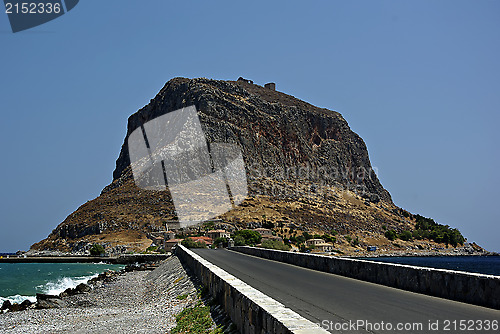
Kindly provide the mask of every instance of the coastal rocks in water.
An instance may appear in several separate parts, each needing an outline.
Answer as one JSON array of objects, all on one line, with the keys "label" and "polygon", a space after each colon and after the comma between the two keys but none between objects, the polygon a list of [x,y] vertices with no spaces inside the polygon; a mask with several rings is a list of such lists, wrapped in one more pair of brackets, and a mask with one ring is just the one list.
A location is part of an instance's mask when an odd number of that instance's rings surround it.
[{"label": "coastal rocks in water", "polygon": [[67,289],[59,294],[59,297],[63,298],[68,296],[73,295],[73,289],[71,288],[67,288]]},{"label": "coastal rocks in water", "polygon": [[21,310],[21,305],[17,303],[12,304],[9,308],[9,311],[14,312],[21,311],[22,309]]},{"label": "coastal rocks in water", "polygon": [[[109,283],[110,282],[117,278],[118,274],[119,275],[126,271],[123,269],[119,271],[112,271],[110,270],[106,271],[91,279],[86,283],[89,285],[99,285],[105,282]],[[90,289],[90,286],[87,287]],[[82,292],[86,292],[88,291],[84,291]],[[83,288],[83,287],[84,286],[80,287]]]},{"label": "coastal rocks in water", "polygon": [[78,285],[75,288],[76,292],[79,293],[85,293],[90,291],[92,289],[86,284],[82,283]]},{"label": "coastal rocks in water", "polygon": [[28,308],[34,304],[34,303],[27,299],[25,300],[20,304],[21,308],[21,310],[24,310]]},{"label": "coastal rocks in water", "polygon": [[16,303],[12,304],[9,300],[6,300],[2,305],[1,310],[5,312],[9,311],[11,312],[22,311],[27,309],[31,307],[34,303],[33,303],[29,300],[25,300],[21,303]]},{"label": "coastal rocks in water", "polygon": [[9,300],[5,300],[3,304],[2,305],[1,310],[8,310],[11,306],[12,305],[10,301]]},{"label": "coastal rocks in water", "polygon": [[81,283],[74,288],[69,288],[59,294],[59,297],[63,298],[64,297],[70,296],[83,293],[90,292],[91,290],[90,286],[84,283]]},{"label": "coastal rocks in water", "polygon": [[37,297],[36,308],[41,309],[63,308],[66,307],[66,303],[61,297],[53,295],[41,294],[37,293],[36,296]]}]

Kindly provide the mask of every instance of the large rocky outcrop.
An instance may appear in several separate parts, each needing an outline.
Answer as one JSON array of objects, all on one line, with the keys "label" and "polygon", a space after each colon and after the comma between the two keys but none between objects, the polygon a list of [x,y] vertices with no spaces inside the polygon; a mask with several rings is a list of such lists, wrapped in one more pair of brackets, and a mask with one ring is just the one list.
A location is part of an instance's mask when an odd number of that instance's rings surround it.
[{"label": "large rocky outcrop", "polygon": [[237,143],[242,149],[250,183],[262,175],[275,179],[296,179],[298,169],[311,182],[344,186],[360,192],[378,195],[383,200],[391,202],[390,195],[382,186],[372,170],[366,146],[362,139],[350,129],[343,117],[337,112],[316,107],[285,94],[240,80],[235,82],[204,79],[194,79],[176,78],[169,81],[151,102],[129,118],[127,132],[113,175],[114,180],[119,179],[130,164],[127,143],[128,136],[141,125],[163,114],[191,105],[196,106],[208,141]]},{"label": "large rocky outcrop", "polygon": [[[127,137],[136,129],[146,122],[166,113],[192,105],[196,106],[208,142],[226,142],[238,144],[242,150],[246,168],[250,199],[244,202],[240,209],[222,216],[231,223],[244,223],[266,219],[293,222],[295,226],[299,226],[329,230],[335,227],[338,231],[363,230],[378,230],[382,224],[396,227],[405,221],[396,219],[397,215],[390,212],[394,207],[390,195],[382,186],[372,170],[366,146],[362,139],[350,129],[343,117],[337,112],[316,107],[286,94],[241,80],[235,81],[221,81],[202,78],[197,79],[175,78],[167,83],[150,103],[129,117],[126,137],[117,160],[112,183],[104,189],[99,197],[83,205],[56,228],[48,238],[34,245],[33,249],[53,249],[77,251],[86,248],[89,242],[98,242],[110,248],[127,244],[129,248],[144,249],[147,245],[146,233],[160,228],[164,221],[176,217],[169,193],[139,189],[133,182],[127,145]],[[343,189],[358,199],[348,199],[331,189]],[[369,204],[380,202],[376,211]]]}]

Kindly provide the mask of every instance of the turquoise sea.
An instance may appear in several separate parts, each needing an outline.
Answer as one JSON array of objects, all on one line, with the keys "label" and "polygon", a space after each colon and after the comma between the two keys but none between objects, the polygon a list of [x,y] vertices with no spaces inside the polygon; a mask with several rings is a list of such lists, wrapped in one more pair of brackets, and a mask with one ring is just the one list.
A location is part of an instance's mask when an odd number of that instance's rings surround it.
[{"label": "turquoise sea", "polygon": [[431,256],[427,257],[384,257],[364,258],[362,259],[373,261],[394,263],[411,265],[415,266],[435,268],[472,272],[500,276],[500,256]]},{"label": "turquoise sea", "polygon": [[0,263],[0,306],[6,300],[13,302],[21,302],[26,299],[36,301],[36,293],[54,294],[58,294],[68,288],[73,288],[82,283],[86,283],[88,280],[109,269],[114,270],[118,270],[124,267],[123,265],[115,265],[100,263],[95,264],[89,263]]}]

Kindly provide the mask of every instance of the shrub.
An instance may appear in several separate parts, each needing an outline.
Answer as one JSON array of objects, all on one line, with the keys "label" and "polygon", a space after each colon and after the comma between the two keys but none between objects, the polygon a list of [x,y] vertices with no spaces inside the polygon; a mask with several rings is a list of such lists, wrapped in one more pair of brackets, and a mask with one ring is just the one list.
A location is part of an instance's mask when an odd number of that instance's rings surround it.
[{"label": "shrub", "polygon": [[100,256],[100,255],[105,253],[104,247],[102,245],[98,244],[93,244],[89,251],[90,251],[90,254],[94,256]]},{"label": "shrub", "polygon": [[261,247],[264,248],[280,250],[284,250],[287,251],[291,249],[291,247],[286,245],[282,242],[275,240],[271,240],[267,239],[262,241]]},{"label": "shrub", "polygon": [[187,298],[188,296],[188,294],[183,294],[179,295],[175,298],[178,300],[183,300]]},{"label": "shrub", "polygon": [[352,246],[354,247],[359,245],[359,239],[357,235],[356,238],[352,241],[351,246]]},{"label": "shrub", "polygon": [[397,237],[397,233],[393,230],[390,230],[386,231],[384,235],[385,235],[385,237],[391,241],[394,241]]},{"label": "shrub", "polygon": [[327,242],[335,243],[336,242],[336,238],[332,236],[330,236],[326,234],[325,233],[322,237],[322,239],[323,239]]},{"label": "shrub", "polygon": [[301,251],[299,252],[310,252],[316,248],[314,245],[312,245],[308,247],[305,246],[305,244],[300,244],[299,250]]},{"label": "shrub", "polygon": [[149,246],[146,250],[146,252],[156,252],[158,250],[158,246]]},{"label": "shrub", "polygon": [[398,236],[401,240],[408,241],[409,241],[413,239],[412,232],[408,231],[404,231]]},{"label": "shrub", "polygon": [[213,326],[213,322],[210,316],[210,306],[200,306],[196,305],[198,306],[186,308],[182,311],[176,316],[176,327],[172,329],[171,334],[191,333],[210,333],[210,330]]},{"label": "shrub", "polygon": [[412,237],[415,239],[420,240],[426,238],[425,235],[425,231],[421,230],[414,230],[412,233]]}]

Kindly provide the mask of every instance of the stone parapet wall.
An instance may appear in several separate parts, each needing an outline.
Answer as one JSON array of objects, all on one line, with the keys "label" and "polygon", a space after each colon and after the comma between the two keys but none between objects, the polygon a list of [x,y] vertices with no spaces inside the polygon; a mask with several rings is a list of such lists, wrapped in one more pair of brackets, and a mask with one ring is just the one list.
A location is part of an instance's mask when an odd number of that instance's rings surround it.
[{"label": "stone parapet wall", "polygon": [[448,270],[378,262],[355,259],[334,257],[321,255],[290,252],[243,246],[230,248],[231,250],[276,261],[287,263],[311,269],[344,276],[419,293],[458,301],[492,308],[500,310],[500,276],[495,276]]}]

